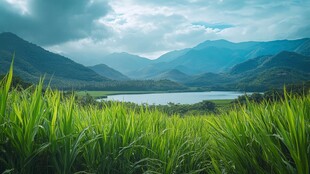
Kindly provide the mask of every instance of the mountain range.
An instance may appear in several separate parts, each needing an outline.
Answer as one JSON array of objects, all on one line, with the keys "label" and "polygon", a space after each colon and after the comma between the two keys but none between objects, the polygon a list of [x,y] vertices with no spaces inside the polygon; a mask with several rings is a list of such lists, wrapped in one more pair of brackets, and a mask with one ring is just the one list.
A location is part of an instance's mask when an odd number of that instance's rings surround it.
[{"label": "mountain range", "polygon": [[[167,80],[160,80],[156,81],[152,80],[144,81],[129,81],[130,79],[121,73],[103,64],[90,67],[86,67],[69,59],[61,55],[53,53],[44,49],[41,47],[27,41],[10,32],[6,32],[4,33],[0,33],[0,75],[6,74],[8,72],[12,59],[13,55],[15,55],[14,62],[14,75],[30,83],[37,83],[40,78],[44,78],[45,85],[46,84],[50,83],[51,87],[54,87],[67,90],[69,89],[105,90],[162,90],[185,89],[186,87],[175,82]],[[136,63],[134,60],[128,60],[127,65],[132,61]],[[126,58],[122,61],[127,62]],[[128,55],[125,52],[124,55]]]},{"label": "mountain range", "polygon": [[[206,41],[192,48],[188,48],[169,52],[154,60],[126,53],[114,53],[100,58],[100,64],[88,67],[86,67],[58,54],[53,53],[42,48],[19,37],[12,33],[0,33],[0,74],[6,73],[12,60],[12,54],[15,53],[14,68],[15,74],[21,77],[28,82],[36,82],[44,75],[47,80],[52,79],[53,84],[60,86],[71,84],[82,84],[99,83],[104,83],[109,86],[115,86],[115,81],[125,81],[121,83],[124,84],[128,81],[135,86],[142,86],[134,83],[143,83],[136,80],[170,80],[191,87],[202,87],[210,89],[234,89],[251,90],[264,89],[267,87],[278,87],[284,84],[301,82],[310,80],[310,74],[309,70],[310,64],[310,39],[287,40],[283,40],[264,42],[245,42],[235,43],[224,40]],[[169,82],[170,86],[179,86]],[[160,81],[163,83],[168,84],[168,81]]]},{"label": "mountain range", "polygon": [[[128,60],[129,54],[119,53],[115,53],[101,59],[101,62],[123,73],[127,76],[133,79],[157,79],[160,74],[166,74],[173,70],[177,70],[182,73],[190,76],[208,73],[224,73],[229,71],[234,66],[247,60],[258,57],[268,55],[274,55],[279,53],[282,51],[286,51],[295,52],[304,55],[310,55],[310,39],[300,39],[296,40],[281,40],[265,42],[245,42],[235,43],[224,40],[206,41],[192,48],[170,52],[163,55],[157,59],[151,60],[133,55],[130,55],[130,59],[131,65],[121,59],[122,58]],[[164,76],[173,80],[173,76]],[[112,65],[112,56],[114,61]]]},{"label": "mountain range", "polygon": [[[215,89],[232,89],[253,90],[264,89],[272,87],[276,88],[280,87],[284,84],[295,83],[310,80],[310,75],[308,70],[310,66],[310,40],[309,38],[294,40],[280,40],[265,42],[245,42],[235,43],[224,40],[206,41],[191,48],[169,52],[154,60],[149,60],[145,58],[137,57],[137,60],[145,60],[143,65],[137,63],[135,68],[127,69],[125,65],[121,68],[111,65],[111,67],[124,72],[125,75],[133,79],[167,79],[190,86],[201,87],[205,87]],[[112,55],[119,58],[123,55],[115,53]],[[101,62],[107,63],[104,56]],[[131,59],[135,59],[135,55],[131,55]]]}]

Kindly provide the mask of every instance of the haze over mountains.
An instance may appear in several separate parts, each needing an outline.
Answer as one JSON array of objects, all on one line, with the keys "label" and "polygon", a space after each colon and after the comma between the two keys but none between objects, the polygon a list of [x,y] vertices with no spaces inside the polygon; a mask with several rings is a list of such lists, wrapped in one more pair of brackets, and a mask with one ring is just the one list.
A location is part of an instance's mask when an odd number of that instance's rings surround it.
[{"label": "haze over mountains", "polygon": [[123,53],[113,53],[109,55],[106,56],[99,61],[104,64],[126,75],[131,72],[135,71],[140,68],[144,67],[150,64],[151,62],[152,61],[146,58],[140,57],[136,55],[132,55],[127,53],[121,52]]},{"label": "haze over mountains", "polygon": [[[49,84],[53,87],[70,90],[73,89],[102,90],[162,90],[185,89],[184,86],[174,82],[166,80],[154,81],[150,80],[146,81],[124,81],[127,77],[105,65],[100,65],[92,67],[96,72],[89,68],[75,62],[63,56],[48,51],[34,44],[24,40],[16,35],[12,33],[5,32],[0,34],[0,74],[4,74],[8,72],[12,59],[13,52],[15,53],[14,66],[14,74],[20,77],[27,82],[33,83],[37,83],[41,77],[45,77],[45,84]],[[98,67],[105,68],[98,70]],[[121,79],[122,81],[115,81]]]},{"label": "haze over mountains", "polygon": [[88,67],[97,73],[102,76],[107,77],[114,80],[119,80],[121,81],[130,80],[129,78],[118,71],[115,70],[104,64],[99,64],[94,66],[90,66]]},{"label": "haze over mountains", "polygon": [[[310,39],[301,39],[297,40],[284,40],[265,42],[248,42],[234,43],[224,40],[206,41],[193,48],[170,52],[154,60],[143,59],[140,57],[130,56],[132,62],[139,62],[126,67],[127,62],[121,66],[122,62],[121,58],[125,58],[124,53],[115,53],[109,56],[101,58],[101,62],[119,71],[132,78],[143,79],[151,79],[156,77],[160,74],[173,70],[177,70],[188,75],[196,75],[209,72],[212,73],[221,73],[227,71],[235,65],[243,62],[249,59],[265,55],[274,55],[282,51],[291,51],[306,55],[309,55],[309,51]],[[117,66],[113,63],[111,63],[111,59],[112,55],[115,59],[113,60],[119,60]],[[143,60],[143,64],[139,63]],[[126,54],[127,58],[128,54]]]},{"label": "haze over mountains", "polygon": [[310,39],[286,40],[282,40],[266,42],[248,42],[234,43],[224,40],[206,41],[194,47],[181,50],[172,51],[161,56],[157,59],[153,60],[126,53],[114,53],[100,58],[100,64],[89,67],[86,67],[71,60],[63,56],[49,52],[38,46],[24,40],[12,33],[0,33],[0,74],[6,73],[11,62],[12,53],[15,52],[16,57],[14,63],[15,73],[27,81],[34,82],[38,80],[40,76],[45,75],[47,79],[53,76],[53,83],[62,84],[85,82],[90,83],[94,82],[98,83],[111,81],[146,80],[161,80],[168,79],[182,84],[187,86],[202,87],[207,87],[213,89],[238,89],[247,90],[259,88],[274,87],[278,87],[286,83],[295,83],[310,80],[309,70],[310,64]]}]

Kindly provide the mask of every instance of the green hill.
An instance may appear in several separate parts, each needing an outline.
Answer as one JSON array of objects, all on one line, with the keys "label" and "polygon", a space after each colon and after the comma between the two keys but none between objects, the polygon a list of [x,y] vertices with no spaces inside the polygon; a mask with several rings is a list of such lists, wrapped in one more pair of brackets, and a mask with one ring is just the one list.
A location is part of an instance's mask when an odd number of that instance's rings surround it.
[{"label": "green hill", "polygon": [[[291,52],[284,51],[274,56],[270,56],[260,57],[255,59],[249,60],[241,64],[237,65],[232,69],[234,73],[233,73],[239,84],[238,87],[241,88],[254,88],[260,87],[264,88],[268,87],[277,88],[281,87],[284,84],[291,84],[298,83],[310,80],[310,57]],[[257,66],[250,67],[253,62],[256,62]],[[240,67],[248,67],[248,69],[244,69],[242,72]],[[235,72],[239,69],[238,73]]]},{"label": "green hill", "polygon": [[174,69],[172,70],[170,70],[166,72],[164,72],[156,76],[152,77],[152,79],[158,80],[167,79],[172,81],[181,82],[181,83],[187,81],[191,77],[186,74],[178,70]]},{"label": "green hill", "polygon": [[284,51],[274,56],[263,56],[248,60],[242,63],[236,65],[231,69],[229,73],[218,74],[210,73],[206,73],[198,76],[194,76],[190,81],[186,82],[188,86],[201,86],[213,88],[215,87],[220,88],[230,89],[251,90],[256,91],[265,90],[271,88],[281,88],[285,84],[291,84],[304,82],[310,80],[310,57],[299,54],[292,52]]},{"label": "green hill", "polygon": [[299,71],[292,68],[276,67],[273,68],[257,70],[251,73],[247,74],[242,77],[238,78],[237,83],[237,88],[241,90],[252,91],[259,91],[271,89],[275,88],[278,89],[283,87],[283,85],[296,84],[300,84],[302,83],[310,80],[310,74],[303,71]]},{"label": "green hill", "polygon": [[37,82],[39,78],[45,75],[45,78],[48,82],[52,77],[52,84],[58,86],[67,85],[71,83],[80,82],[99,82],[108,81],[109,79],[105,77],[99,75],[92,70],[65,57],[48,51],[32,43],[26,41],[22,39],[14,34],[10,33],[0,33],[0,74],[8,73],[9,66],[12,60],[12,54],[15,53],[14,68],[15,74],[19,76],[23,79],[30,82]]},{"label": "green hill", "polygon": [[[209,73],[205,73],[200,75],[194,76],[189,80],[188,80],[185,84],[189,86],[200,87],[208,87],[221,89],[224,86],[230,83],[232,83],[236,81],[228,74],[223,74]],[[233,89],[232,85],[231,88],[232,89]]]},{"label": "green hill", "polygon": [[234,68],[233,66],[229,72],[232,75],[239,74],[255,69],[261,65],[265,60],[273,56],[262,56],[257,58],[247,60],[247,61],[241,63],[234,66]]},{"label": "green hill", "polygon": [[107,77],[110,79],[114,80],[118,80],[122,81],[131,80],[128,77],[123,74],[104,64],[101,64],[97,65],[88,67],[100,75]]},{"label": "green hill", "polygon": [[248,60],[233,67],[230,73],[231,74],[238,74],[250,72],[252,73],[253,71],[257,72],[266,70],[270,68],[276,68],[274,67],[283,68],[294,69],[302,72],[309,73],[310,71],[309,64],[310,66],[310,60],[309,56],[305,56],[297,53],[285,51],[284,51],[274,56],[264,56],[253,59]]}]

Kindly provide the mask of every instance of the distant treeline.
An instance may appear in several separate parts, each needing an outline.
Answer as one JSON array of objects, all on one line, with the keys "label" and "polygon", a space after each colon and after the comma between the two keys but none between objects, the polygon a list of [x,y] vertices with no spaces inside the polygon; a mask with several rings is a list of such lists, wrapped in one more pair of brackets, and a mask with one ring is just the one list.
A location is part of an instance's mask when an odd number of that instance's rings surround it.
[{"label": "distant treeline", "polygon": [[233,103],[238,104],[246,104],[248,99],[251,102],[260,103],[264,101],[271,102],[282,100],[283,100],[286,92],[288,95],[299,96],[305,96],[310,93],[310,81],[309,81],[302,84],[293,84],[285,86],[283,89],[277,89],[269,90],[263,93],[264,94],[258,93],[254,93],[250,95],[243,95],[234,100]]},{"label": "distant treeline", "polygon": [[66,90],[70,89],[77,90],[90,90],[90,91],[94,90],[109,91],[107,90],[120,91],[159,91],[180,90],[184,90],[188,88],[185,86],[169,80],[161,80],[157,81],[153,80],[133,80],[131,81],[119,81],[99,82],[87,83],[73,84],[69,84],[61,89]]},{"label": "distant treeline", "polygon": [[[29,87],[33,84],[26,82],[18,76],[13,76],[12,81],[12,87],[16,88],[20,88],[24,89]],[[0,80],[4,79],[5,77],[5,75],[0,75]]]},{"label": "distant treeline", "polygon": [[[96,90],[107,91],[111,90],[116,91],[159,91],[180,90],[184,90],[188,89],[187,87],[178,83],[168,80],[157,80],[159,81],[151,80],[140,80],[122,81],[118,81],[96,82],[74,81],[69,81],[62,83],[53,83],[53,79],[50,80],[45,78],[44,83],[47,88],[48,84],[52,89],[67,90],[71,91],[72,90],[78,91],[79,90]],[[12,84],[13,88],[18,86],[22,88],[26,88],[33,84],[26,82],[18,76],[14,76]],[[0,79],[4,79],[5,75],[0,75]]]}]

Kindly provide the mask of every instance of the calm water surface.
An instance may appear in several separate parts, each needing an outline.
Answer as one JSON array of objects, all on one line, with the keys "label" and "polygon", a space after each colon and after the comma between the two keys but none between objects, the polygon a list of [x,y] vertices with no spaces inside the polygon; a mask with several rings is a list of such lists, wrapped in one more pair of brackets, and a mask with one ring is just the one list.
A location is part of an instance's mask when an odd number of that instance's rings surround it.
[{"label": "calm water surface", "polygon": [[102,100],[122,101],[127,102],[132,102],[138,104],[146,104],[153,105],[151,104],[160,105],[164,105],[170,102],[174,103],[187,104],[192,104],[200,102],[204,100],[210,100],[231,99],[235,99],[239,96],[244,94],[246,94],[242,92],[226,91],[212,91],[208,92],[193,92],[171,93],[167,93],[145,94],[131,94],[113,95],[109,96],[105,99]]}]

